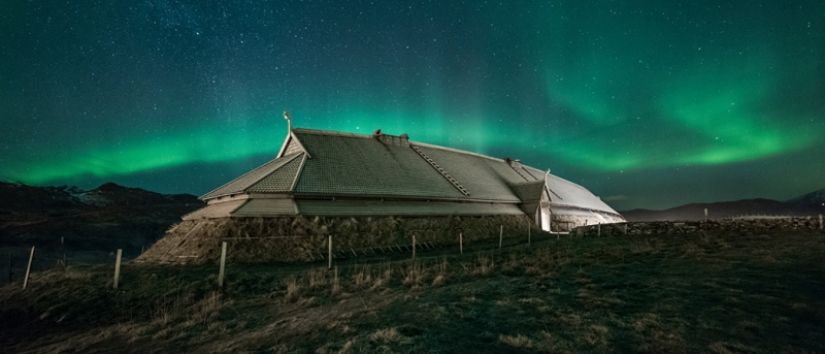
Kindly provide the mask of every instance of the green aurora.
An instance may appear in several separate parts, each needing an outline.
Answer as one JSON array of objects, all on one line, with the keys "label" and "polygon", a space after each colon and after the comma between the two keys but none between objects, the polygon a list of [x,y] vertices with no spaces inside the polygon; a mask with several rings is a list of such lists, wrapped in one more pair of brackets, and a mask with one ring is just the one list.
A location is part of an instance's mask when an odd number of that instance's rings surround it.
[{"label": "green aurora", "polygon": [[[673,206],[684,202],[759,197],[786,199],[822,187],[823,159],[809,158],[825,152],[825,2],[805,1],[783,4],[766,1],[680,5],[647,1],[613,2],[525,1],[517,5],[444,2],[435,6],[357,3],[349,6],[287,2],[282,7],[243,2],[214,9],[196,2],[125,5],[15,5],[3,17],[0,40],[0,115],[6,128],[0,134],[0,179],[37,185],[77,184],[84,188],[110,180],[159,191],[203,193],[233,177],[219,171],[229,165],[243,171],[274,157],[287,131],[281,113],[290,110],[297,127],[368,133],[379,128],[390,134],[408,133],[413,140],[465,149],[498,157],[511,156],[581,184],[613,201],[616,208]],[[702,190],[669,195],[674,186],[688,179],[702,180]],[[193,167],[202,177],[189,184],[180,181]],[[796,174],[780,186],[776,174]]]}]

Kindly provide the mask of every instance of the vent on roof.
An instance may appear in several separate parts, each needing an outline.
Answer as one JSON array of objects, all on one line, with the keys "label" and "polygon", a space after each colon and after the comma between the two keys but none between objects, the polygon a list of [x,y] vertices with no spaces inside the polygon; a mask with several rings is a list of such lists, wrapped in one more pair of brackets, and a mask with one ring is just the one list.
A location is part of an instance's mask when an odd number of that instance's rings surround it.
[{"label": "vent on roof", "polygon": [[466,196],[470,196],[470,193],[459,183],[434,161],[430,158],[422,151],[416,146],[411,146],[416,153],[417,153],[424,159],[440,173],[463,194]]},{"label": "vent on roof", "polygon": [[532,179],[527,178],[524,174],[519,171],[523,169],[520,159],[517,159],[513,160],[508,157],[505,157],[504,160],[514,171],[526,181],[530,181]]},{"label": "vent on roof", "polygon": [[403,134],[400,136],[395,136],[382,133],[380,128],[373,133],[372,137],[378,140],[384,144],[389,145],[403,147],[409,147],[409,139],[407,134]]}]

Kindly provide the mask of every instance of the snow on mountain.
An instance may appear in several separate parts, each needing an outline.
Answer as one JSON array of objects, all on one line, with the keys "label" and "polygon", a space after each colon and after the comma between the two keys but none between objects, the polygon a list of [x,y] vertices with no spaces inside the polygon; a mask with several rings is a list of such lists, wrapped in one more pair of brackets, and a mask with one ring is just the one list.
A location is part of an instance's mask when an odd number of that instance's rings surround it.
[{"label": "snow on mountain", "polygon": [[788,200],[788,203],[799,205],[822,205],[825,201],[825,188],[820,190],[816,191],[799,196],[792,199]]}]

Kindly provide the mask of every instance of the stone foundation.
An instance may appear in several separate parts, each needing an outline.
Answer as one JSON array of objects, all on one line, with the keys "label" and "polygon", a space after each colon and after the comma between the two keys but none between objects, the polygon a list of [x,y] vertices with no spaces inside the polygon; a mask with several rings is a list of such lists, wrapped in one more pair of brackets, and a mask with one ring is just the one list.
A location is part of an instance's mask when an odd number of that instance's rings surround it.
[{"label": "stone foundation", "polygon": [[822,218],[807,216],[809,217],[749,219],[732,219],[701,221],[671,222],[641,222],[593,225],[576,227],[570,234],[586,237],[630,235],[669,234],[683,234],[699,232],[727,233],[759,233],[784,230],[791,231],[823,231]]},{"label": "stone foundation", "polygon": [[412,235],[416,235],[417,243],[429,242],[433,244],[458,243],[459,232],[463,232],[465,244],[484,239],[498,237],[502,225],[504,229],[504,236],[526,234],[529,226],[535,233],[540,232],[527,216],[497,216],[392,217],[327,217],[231,218],[185,221],[172,227],[165,236],[134,261],[140,263],[183,264],[198,264],[213,263],[219,260],[222,241],[227,243],[227,260],[232,261],[253,262],[292,261],[314,261],[326,256],[328,235],[333,235],[333,247],[335,251],[362,250],[371,248],[410,244]]}]

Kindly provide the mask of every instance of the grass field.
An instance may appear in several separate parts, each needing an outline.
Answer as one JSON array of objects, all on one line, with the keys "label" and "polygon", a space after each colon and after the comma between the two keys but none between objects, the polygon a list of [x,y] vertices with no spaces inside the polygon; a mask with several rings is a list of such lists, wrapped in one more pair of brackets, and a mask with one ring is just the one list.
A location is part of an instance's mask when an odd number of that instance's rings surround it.
[{"label": "grass field", "polygon": [[572,353],[584,352],[607,353],[641,352],[660,353],[825,353],[825,233],[773,233],[746,235],[657,235],[593,238],[534,236],[532,248],[511,238],[510,246],[498,251],[498,240],[475,244],[459,256],[457,246],[419,254],[416,261],[378,257],[340,261],[332,272],[320,264],[233,264],[228,267],[226,288],[216,289],[217,266],[168,267],[125,265],[120,290],[111,289],[112,266],[79,267],[35,273],[29,289],[21,290],[19,281],[0,289],[0,353],[140,352],[249,353]]}]

